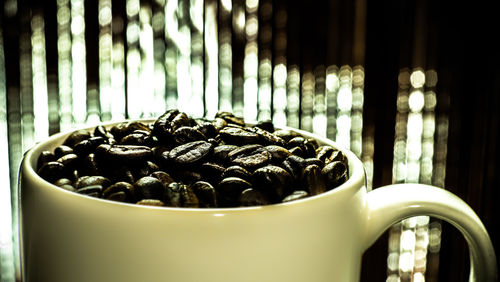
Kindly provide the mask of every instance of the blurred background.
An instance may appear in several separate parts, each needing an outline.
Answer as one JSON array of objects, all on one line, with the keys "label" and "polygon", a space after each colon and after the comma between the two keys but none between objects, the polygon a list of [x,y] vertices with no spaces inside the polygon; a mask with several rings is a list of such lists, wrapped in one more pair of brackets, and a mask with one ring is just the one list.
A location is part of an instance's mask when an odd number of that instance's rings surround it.
[{"label": "blurred background", "polygon": [[[369,189],[392,183],[418,182],[435,185],[457,194],[476,211],[489,231],[496,249],[500,248],[499,220],[500,180],[499,120],[500,90],[498,23],[488,1],[460,4],[455,1],[408,0],[378,1],[357,0],[305,1],[266,0],[54,0],[40,1],[0,0],[0,282],[13,282],[19,279],[17,197],[18,168],[24,152],[37,142],[54,133],[104,121],[157,116],[169,108],[177,108],[191,115],[213,117],[218,110],[232,111],[248,120],[272,119],[277,126],[286,125],[310,131],[337,141],[357,154],[365,165]],[[405,220],[389,229],[363,256],[362,281],[468,281],[469,259],[465,241],[457,230],[437,219],[423,216]]]}]

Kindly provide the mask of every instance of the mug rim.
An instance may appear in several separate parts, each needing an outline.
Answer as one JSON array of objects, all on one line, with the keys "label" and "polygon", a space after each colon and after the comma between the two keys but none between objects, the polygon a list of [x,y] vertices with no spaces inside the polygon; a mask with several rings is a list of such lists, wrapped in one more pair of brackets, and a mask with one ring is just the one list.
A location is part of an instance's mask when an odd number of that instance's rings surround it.
[{"label": "mug rim", "polygon": [[[80,130],[85,130],[90,132],[97,126],[101,125],[107,128],[120,123],[137,121],[146,123],[155,121],[157,119],[149,118],[142,119],[127,119],[119,121],[114,121],[102,122],[91,125],[89,124],[60,132],[52,135],[42,141],[38,142],[25,152],[21,165],[21,172],[20,176],[32,178],[33,182],[40,183],[40,189],[47,189],[57,193],[61,193],[71,197],[78,197],[80,201],[92,201],[99,202],[106,205],[144,209],[149,210],[182,211],[192,212],[217,213],[239,212],[243,211],[273,209],[306,204],[310,202],[332,197],[340,193],[354,193],[366,186],[365,172],[364,167],[360,159],[351,151],[338,144],[337,142],[310,132],[286,126],[279,127],[279,129],[291,130],[306,137],[313,138],[323,144],[331,146],[339,150],[346,156],[348,161],[349,175],[348,180],[339,186],[325,192],[289,202],[257,206],[239,207],[194,208],[180,207],[158,206],[138,205],[134,203],[128,203],[115,201],[93,197],[75,192],[66,190],[51,183],[39,176],[35,169],[38,158],[42,151],[61,145],[66,137],[73,132]],[[18,183],[19,199],[22,197],[22,187],[21,182]]]}]

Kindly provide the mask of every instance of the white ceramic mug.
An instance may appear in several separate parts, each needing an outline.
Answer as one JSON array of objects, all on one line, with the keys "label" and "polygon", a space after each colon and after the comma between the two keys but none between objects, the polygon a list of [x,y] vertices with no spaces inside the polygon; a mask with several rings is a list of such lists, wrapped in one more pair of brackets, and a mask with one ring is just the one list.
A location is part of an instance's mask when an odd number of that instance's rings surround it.
[{"label": "white ceramic mug", "polygon": [[[349,161],[350,179],[340,187],[320,195],[282,204],[243,208],[194,209],[141,206],[98,199],[63,190],[41,179],[34,170],[38,157],[43,150],[51,150],[62,143],[68,133],[60,133],[35,146],[25,154],[20,173],[20,221],[22,273],[25,282],[130,282],[157,281],[254,282],[359,281],[362,254],[392,224],[411,216],[428,215],[443,219],[459,229],[468,241],[471,262],[470,281],[497,281],[496,257],[490,238],[479,218],[464,201],[443,189],[419,184],[390,185],[368,192],[365,186],[365,173],[361,162],[351,151],[343,150]],[[298,130],[302,134],[316,138],[322,143],[339,148],[335,142]]]}]

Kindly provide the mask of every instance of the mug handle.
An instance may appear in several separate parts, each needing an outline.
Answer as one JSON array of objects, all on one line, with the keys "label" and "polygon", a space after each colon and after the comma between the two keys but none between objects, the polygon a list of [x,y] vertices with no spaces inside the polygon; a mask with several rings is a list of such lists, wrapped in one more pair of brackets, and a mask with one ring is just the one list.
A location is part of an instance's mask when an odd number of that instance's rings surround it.
[{"label": "mug handle", "polygon": [[497,265],[495,252],[489,236],[483,224],[473,210],[461,199],[448,191],[433,186],[421,184],[394,184],[372,190],[367,195],[367,210],[364,236],[364,250],[371,246],[382,233],[392,225],[406,218],[422,215],[433,216],[444,220],[456,227],[464,236],[468,244],[471,264],[469,281],[498,281]]}]

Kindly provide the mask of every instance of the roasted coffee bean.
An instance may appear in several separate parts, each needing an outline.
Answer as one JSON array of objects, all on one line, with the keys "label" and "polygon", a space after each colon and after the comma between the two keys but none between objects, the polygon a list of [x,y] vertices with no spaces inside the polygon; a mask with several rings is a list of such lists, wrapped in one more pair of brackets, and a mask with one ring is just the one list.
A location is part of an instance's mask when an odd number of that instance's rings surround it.
[{"label": "roasted coffee bean", "polygon": [[179,181],[185,184],[189,184],[193,183],[202,179],[202,175],[200,171],[194,170],[180,169],[175,171],[175,174]]},{"label": "roasted coffee bean", "polygon": [[77,169],[78,165],[79,165],[80,161],[79,157],[75,154],[71,153],[61,156],[58,160],[57,158],[57,162],[59,162],[63,164],[66,168],[67,169],[72,171],[73,170]]},{"label": "roasted coffee bean", "polygon": [[326,186],[327,190],[329,190],[337,187],[346,181],[348,177],[347,173],[347,169],[346,165],[342,162],[338,161],[328,163],[322,170],[322,174],[325,176]]},{"label": "roasted coffee bean", "polygon": [[70,147],[66,145],[59,145],[61,146],[57,146],[54,150],[54,154],[56,158],[59,158],[67,154],[72,154],[74,150]]},{"label": "roasted coffee bean", "polygon": [[302,152],[301,156],[305,158],[314,157],[316,156],[316,154],[317,143],[314,139],[308,138],[307,139],[301,136],[299,136],[293,138],[286,143],[286,148],[291,149],[296,147],[300,148]]},{"label": "roasted coffee bean", "polygon": [[274,135],[279,137],[283,139],[286,143],[287,142],[293,138],[296,137],[300,136],[299,134],[294,131],[290,130],[282,129],[278,129],[280,130],[275,130],[273,133]]},{"label": "roasted coffee bean", "polygon": [[230,152],[227,157],[231,160],[231,165],[237,165],[245,168],[251,170],[264,166],[270,162],[272,156],[262,145],[254,144],[248,144],[250,145],[245,145],[241,147]]},{"label": "roasted coffee bean", "polygon": [[174,132],[179,128],[183,126],[194,126],[195,124],[194,120],[190,118],[187,114],[183,112],[180,112],[172,119],[171,124],[172,132]]},{"label": "roasted coffee bean", "polygon": [[275,129],[274,126],[274,125],[271,120],[264,120],[266,121],[261,121],[256,124],[255,127],[257,127],[261,129],[266,130],[268,132],[273,133]]},{"label": "roasted coffee bean", "polygon": [[91,185],[82,187],[77,189],[77,191],[78,193],[94,197],[96,197],[100,198],[103,189],[102,185],[96,184],[95,185]]},{"label": "roasted coffee bean", "polygon": [[[114,146],[109,146],[105,152],[107,159],[111,161],[121,163],[119,162],[132,163],[139,161],[144,161],[152,159],[152,149],[146,146],[132,145],[112,145]],[[104,146],[100,146],[100,148],[107,148]]]},{"label": "roasted coffee bean", "polygon": [[325,167],[324,166],[324,161],[323,163],[320,159],[316,158],[308,158],[304,160],[304,167],[308,166],[309,165],[314,164],[320,167],[321,168]]},{"label": "roasted coffee bean", "polygon": [[260,143],[264,144],[265,145],[272,145],[285,146],[285,141],[280,137],[276,136],[269,132],[260,128],[256,127],[252,127],[247,129],[249,131],[256,133],[260,138]]},{"label": "roasted coffee bean", "polygon": [[95,127],[93,134],[95,136],[99,136],[108,139],[113,139],[115,138],[103,125],[99,125]]},{"label": "roasted coffee bean", "polygon": [[182,206],[188,208],[198,208],[199,206],[199,200],[197,196],[191,187],[192,186],[186,185],[182,185],[180,188],[182,202]]},{"label": "roasted coffee bean", "polygon": [[102,144],[104,144],[108,141],[105,138],[101,137],[90,137],[90,138],[83,140],[75,145],[74,148],[74,153],[78,155],[79,157],[83,157],[95,151],[98,146]]},{"label": "roasted coffee bean", "polygon": [[247,181],[237,177],[229,177],[223,179],[219,184],[216,189],[218,193],[218,198],[217,200],[220,205],[225,207],[236,206],[238,205],[238,198],[242,191],[252,187],[251,183]]},{"label": "roasted coffee bean", "polygon": [[241,192],[241,193],[238,199],[238,202],[240,206],[254,206],[267,205],[271,203],[267,195],[258,190],[252,189],[254,188],[250,188]]},{"label": "roasted coffee bean", "polygon": [[213,144],[205,141],[192,141],[194,142],[187,143],[176,147],[170,151],[168,155],[168,159],[172,161],[172,163],[183,166],[196,164],[200,162],[205,158],[212,152],[213,148]]},{"label": "roasted coffee bean", "polygon": [[223,173],[226,169],[226,168],[216,163],[210,162],[205,162],[207,163],[203,163],[200,167],[201,174],[203,177],[203,179],[213,184],[217,184],[223,178],[221,178]]},{"label": "roasted coffee bean", "polygon": [[164,198],[164,202],[166,206],[177,207],[182,207],[182,205],[181,186],[184,185],[177,182],[171,182],[167,187],[167,189],[165,189]]},{"label": "roasted coffee bean", "polygon": [[104,189],[102,193],[102,197],[105,199],[109,199],[118,200],[124,202],[124,201],[131,202],[135,202],[137,197],[136,198],[135,186],[127,182],[120,181],[115,183]]},{"label": "roasted coffee bean", "polygon": [[182,126],[175,130],[173,134],[174,139],[177,144],[183,144],[195,141],[203,140],[207,140],[206,136],[200,131],[195,128],[186,126]]},{"label": "roasted coffee bean", "polygon": [[241,126],[245,126],[245,122],[243,118],[239,117],[237,117],[233,114],[229,112],[225,112],[221,111],[222,112],[218,112],[215,117],[224,119],[227,123],[231,124],[235,124]]},{"label": "roasted coffee bean", "polygon": [[220,146],[215,146],[213,150],[213,158],[217,161],[221,163],[223,163],[227,161],[228,160],[227,155],[232,151],[240,147],[236,146],[237,145],[218,145]]},{"label": "roasted coffee bean", "polygon": [[316,149],[316,154],[317,158],[324,162],[325,165],[331,162],[338,161],[340,161],[346,164],[347,164],[347,159],[344,154],[340,151],[330,146],[326,145],[322,146],[321,146]]},{"label": "roasted coffee bean", "polygon": [[294,147],[290,149],[289,148],[289,152],[293,155],[303,157],[305,157],[305,154],[302,148],[300,147]]},{"label": "roasted coffee bean", "polygon": [[169,184],[174,182],[174,179],[167,173],[163,171],[156,171],[152,173],[151,174],[150,176],[157,178],[163,185],[165,189]]},{"label": "roasted coffee bean", "polygon": [[78,179],[77,180],[74,185],[76,189],[80,189],[84,187],[90,186],[99,185],[104,189],[111,185],[111,181],[107,178],[102,176],[83,176]]},{"label": "roasted coffee bean", "polygon": [[271,201],[277,201],[281,199],[290,192],[293,179],[291,175],[284,169],[278,166],[272,165],[268,165],[254,171],[252,175],[252,181],[254,188],[261,191],[270,197]]},{"label": "roasted coffee bean", "polygon": [[210,183],[203,181],[197,181],[191,185],[192,191],[194,192],[198,199],[199,203],[199,207],[217,207],[216,194],[216,192],[214,188]]},{"label": "roasted coffee bean", "polygon": [[317,195],[326,191],[326,188],[325,177],[322,173],[321,169],[318,165],[314,164],[313,164],[306,166],[303,172],[303,180],[305,187],[307,187],[310,196],[311,195]]},{"label": "roasted coffee bean", "polygon": [[132,133],[137,130],[150,131],[152,130],[145,124],[141,122],[135,121],[131,121],[133,122],[126,122],[120,123],[114,126],[110,129],[110,133],[113,135],[116,140],[120,140],[127,135]]},{"label": "roasted coffee bean", "polygon": [[197,125],[194,128],[199,131],[207,138],[213,138],[215,137],[217,133],[217,129],[215,127],[211,122],[207,121],[197,121]]},{"label": "roasted coffee bean", "polygon": [[135,203],[138,205],[153,206],[165,206],[164,202],[160,200],[156,199],[143,199]]},{"label": "roasted coffee bean", "polygon": [[260,136],[256,133],[247,130],[243,128],[233,127],[223,127],[219,132],[221,139],[227,144],[237,145],[252,144],[259,144]]},{"label": "roasted coffee bean", "polygon": [[295,155],[291,155],[283,161],[281,166],[289,172],[292,177],[296,180],[300,180],[302,176],[302,173],[306,163],[305,159],[301,157]]},{"label": "roasted coffee bean", "polygon": [[244,168],[240,166],[234,165],[235,166],[231,166],[225,169],[222,175],[222,178],[235,177],[236,177],[249,181],[251,180],[251,173],[247,170]]},{"label": "roasted coffee bean", "polygon": [[63,184],[65,185],[57,186],[65,190],[72,192],[76,192],[78,191],[74,188],[75,187],[69,184]]},{"label": "roasted coffee bean", "polygon": [[102,173],[99,162],[98,162],[94,153],[91,153],[81,159],[80,164],[80,173],[83,175],[98,175]]},{"label": "roasted coffee bean", "polygon": [[135,182],[137,178],[133,175],[133,173],[131,169],[128,165],[124,164],[120,164],[122,165],[115,165],[114,167],[110,168],[107,169],[106,174],[107,177],[114,182],[118,182],[122,181],[126,182],[133,183]]},{"label": "roasted coffee bean", "polygon": [[273,145],[269,145],[264,148],[271,154],[271,161],[274,163],[280,163],[292,154],[288,151],[288,150],[281,146]]},{"label": "roasted coffee bean", "polygon": [[125,145],[133,145],[150,146],[150,147],[154,146],[154,142],[155,142],[149,131],[141,130],[136,130],[131,133],[125,136],[120,140],[120,144]]},{"label": "roasted coffee bean", "polygon": [[224,119],[220,118],[215,118],[213,122],[212,123],[214,126],[217,132],[218,132],[223,128],[227,126],[228,124]]},{"label": "roasted coffee bean", "polygon": [[57,180],[53,183],[53,184],[60,187],[64,185],[72,185],[72,181],[70,179],[66,178],[61,178]]},{"label": "roasted coffee bean", "polygon": [[172,127],[171,122],[179,112],[177,109],[171,109],[173,110],[169,110],[163,114],[157,119],[156,120],[153,125],[153,132],[156,137],[160,140],[165,142],[169,142],[172,138],[173,131]]},{"label": "roasted coffee bean", "polygon": [[78,143],[91,137],[91,135],[88,131],[84,130],[78,130],[76,131],[71,133],[65,140],[63,144],[69,146],[69,147],[73,147]]},{"label": "roasted coffee bean", "polygon": [[54,161],[56,161],[56,157],[55,154],[49,151],[42,151],[38,158],[37,163],[37,168],[36,166],[37,171],[44,165],[49,162]]},{"label": "roasted coffee bean", "polygon": [[302,199],[308,197],[308,193],[306,191],[300,190],[296,190],[291,194],[285,197],[282,201],[283,202],[287,202],[294,201],[300,199]]},{"label": "roasted coffee bean", "polygon": [[66,177],[67,177],[69,173],[65,166],[61,163],[56,161],[50,161],[43,165],[38,171],[38,173],[42,178],[51,183],[61,178]]},{"label": "roasted coffee bean", "polygon": [[137,180],[134,184],[136,195],[138,199],[157,199],[161,200],[163,198],[164,190],[164,186],[157,178],[149,176],[145,176]]}]

